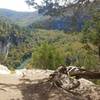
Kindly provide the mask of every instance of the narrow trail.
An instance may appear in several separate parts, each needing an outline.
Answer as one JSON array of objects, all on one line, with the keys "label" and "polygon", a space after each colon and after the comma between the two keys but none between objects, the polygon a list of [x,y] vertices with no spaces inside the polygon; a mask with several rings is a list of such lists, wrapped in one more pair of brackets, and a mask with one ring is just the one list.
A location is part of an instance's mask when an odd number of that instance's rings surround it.
[{"label": "narrow trail", "polygon": [[70,92],[67,92],[67,93],[58,88],[54,87],[50,90],[50,88],[51,84],[46,82],[42,82],[44,78],[48,78],[49,76],[53,71],[47,70],[40,70],[32,69],[34,70],[29,70],[27,71],[25,76],[13,74],[4,75],[0,75],[0,100],[100,100],[100,88],[95,86],[96,85],[89,81],[88,80],[82,79],[79,80],[81,84],[75,91],[80,91],[78,92],[84,94],[84,96],[82,95],[74,95]]},{"label": "narrow trail", "polygon": [[[38,81],[48,77],[49,75],[52,71],[46,70],[48,71],[44,70],[40,70],[34,69],[33,70],[29,70],[25,71],[26,73],[26,75],[24,76],[20,74],[18,75],[14,73],[15,74],[0,74],[0,100],[35,100],[31,98],[29,98],[29,96],[30,94],[33,95],[32,93],[27,93],[29,92],[27,91],[32,91],[31,88],[31,86],[37,86],[35,85],[39,82]],[[28,98],[26,98],[26,94],[27,96]]]}]

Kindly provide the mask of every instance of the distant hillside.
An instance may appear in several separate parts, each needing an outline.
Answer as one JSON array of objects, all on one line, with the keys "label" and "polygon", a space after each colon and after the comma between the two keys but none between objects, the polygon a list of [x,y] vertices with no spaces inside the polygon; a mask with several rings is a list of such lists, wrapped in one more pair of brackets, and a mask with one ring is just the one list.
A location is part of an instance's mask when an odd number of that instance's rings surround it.
[{"label": "distant hillside", "polygon": [[6,9],[0,9],[0,17],[4,17],[19,25],[22,26],[26,26],[31,24],[36,21],[41,19],[42,15],[38,14],[38,12],[37,11],[33,12],[19,12]]}]

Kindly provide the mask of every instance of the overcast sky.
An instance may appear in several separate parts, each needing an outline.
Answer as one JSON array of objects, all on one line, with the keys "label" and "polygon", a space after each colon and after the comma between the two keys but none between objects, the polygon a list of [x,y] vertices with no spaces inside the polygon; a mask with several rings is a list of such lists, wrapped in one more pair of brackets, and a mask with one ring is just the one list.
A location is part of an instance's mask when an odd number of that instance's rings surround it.
[{"label": "overcast sky", "polygon": [[[5,8],[17,11],[34,11],[34,9],[29,7],[25,2],[25,0],[0,0],[0,8]],[[37,0],[35,1],[39,3],[41,1],[42,0]],[[67,0],[70,1],[74,1],[72,0]],[[92,1],[94,0],[89,0]]]},{"label": "overcast sky", "polygon": [[33,11],[33,9],[29,7],[28,6],[25,2],[25,0],[0,0],[0,8],[5,8],[17,11]]}]

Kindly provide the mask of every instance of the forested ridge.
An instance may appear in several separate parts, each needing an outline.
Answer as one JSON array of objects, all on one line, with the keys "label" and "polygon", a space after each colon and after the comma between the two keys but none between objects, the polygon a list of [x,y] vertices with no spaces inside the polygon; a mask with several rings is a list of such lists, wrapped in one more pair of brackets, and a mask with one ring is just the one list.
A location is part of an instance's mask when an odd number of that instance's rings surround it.
[{"label": "forested ridge", "polygon": [[[96,4],[93,3],[86,8],[82,9],[82,8],[77,12],[75,12],[76,16],[74,16],[78,19],[76,19],[73,17],[71,12],[71,8],[67,8],[70,10],[65,14],[68,14],[67,17],[63,16],[60,16],[56,15],[56,17],[51,14],[51,17],[49,12],[45,14],[46,16],[45,18],[40,21],[36,21],[36,22],[25,27],[21,27],[8,19],[3,17],[0,17],[0,63],[1,63],[7,66],[8,68],[13,70],[13,69],[17,68],[28,59],[31,59],[27,62],[26,67],[31,68],[42,68],[47,69],[47,68],[51,69],[55,69],[60,65],[72,65],[80,67],[84,67],[88,69],[94,70],[98,70],[100,67],[100,17],[99,6],[95,3]],[[91,5],[92,5],[93,8],[91,8]],[[88,9],[87,11],[86,13],[86,9]]]},{"label": "forested ridge", "polygon": [[[40,0],[40,2],[37,0],[24,0],[28,6],[33,8],[34,12],[20,12],[7,9],[0,9],[0,100],[68,100],[100,100],[100,0]],[[17,6],[17,2],[21,4],[22,0],[13,0]],[[25,6],[22,4],[21,9]],[[12,5],[14,3],[11,1]],[[8,1],[10,4],[10,0]],[[1,0],[0,3],[1,6]]]}]

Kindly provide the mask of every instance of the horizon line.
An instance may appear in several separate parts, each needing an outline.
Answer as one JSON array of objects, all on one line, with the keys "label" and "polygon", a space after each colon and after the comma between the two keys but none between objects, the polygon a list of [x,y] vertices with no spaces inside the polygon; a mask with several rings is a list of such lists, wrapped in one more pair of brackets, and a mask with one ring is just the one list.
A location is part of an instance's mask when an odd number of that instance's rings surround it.
[{"label": "horizon line", "polygon": [[27,10],[24,11],[11,9],[9,8],[5,8],[1,7],[0,9],[11,10],[9,11],[20,12],[34,12],[38,10],[29,11]]}]

